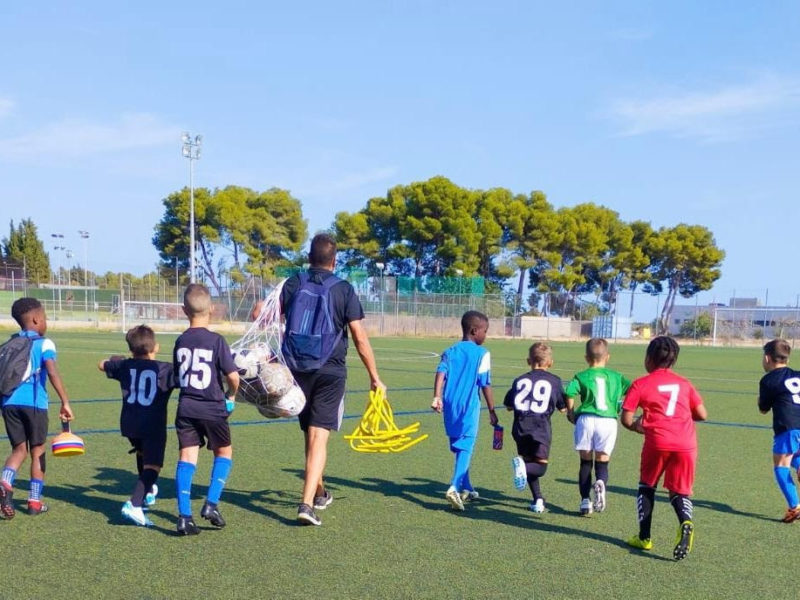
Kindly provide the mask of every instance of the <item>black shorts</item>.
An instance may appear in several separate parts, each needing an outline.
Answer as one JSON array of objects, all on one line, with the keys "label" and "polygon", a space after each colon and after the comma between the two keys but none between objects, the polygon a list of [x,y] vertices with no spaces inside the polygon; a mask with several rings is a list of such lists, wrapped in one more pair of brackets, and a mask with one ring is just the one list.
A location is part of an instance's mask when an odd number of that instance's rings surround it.
[{"label": "black shorts", "polygon": [[12,448],[22,443],[27,443],[28,448],[46,444],[48,429],[48,414],[47,410],[24,406],[5,406],[2,411],[6,429]]},{"label": "black shorts", "polygon": [[180,449],[195,446],[202,447],[207,444],[208,449],[213,451],[224,447],[231,446],[231,439],[230,430],[227,418],[204,419],[178,416],[175,422]]},{"label": "black shorts", "polygon": [[531,459],[535,461],[543,460],[546,461],[549,457],[550,443],[539,442],[530,436],[522,436],[516,440],[518,454],[524,458],[522,459]]},{"label": "black shorts", "polygon": [[162,436],[139,438],[128,438],[132,446],[138,454],[141,454],[144,465],[153,465],[163,467],[166,444],[166,433]]},{"label": "black shorts", "polygon": [[341,425],[344,407],[344,401],[346,378],[339,375],[315,372],[309,373],[293,373],[296,381],[302,390],[306,398],[306,405],[298,417],[302,431],[307,431],[309,425],[330,430],[338,431]]}]

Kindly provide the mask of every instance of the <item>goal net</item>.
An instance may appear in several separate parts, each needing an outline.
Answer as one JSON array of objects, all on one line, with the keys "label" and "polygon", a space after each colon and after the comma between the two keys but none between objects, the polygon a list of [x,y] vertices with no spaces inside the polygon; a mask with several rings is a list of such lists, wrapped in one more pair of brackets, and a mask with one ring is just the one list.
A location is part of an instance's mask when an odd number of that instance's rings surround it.
[{"label": "goal net", "polygon": [[182,304],[177,303],[138,301],[125,301],[121,303],[120,309],[123,333],[127,332],[130,327],[143,323],[150,325],[161,325],[160,330],[168,330],[172,332],[178,332],[188,327]]}]

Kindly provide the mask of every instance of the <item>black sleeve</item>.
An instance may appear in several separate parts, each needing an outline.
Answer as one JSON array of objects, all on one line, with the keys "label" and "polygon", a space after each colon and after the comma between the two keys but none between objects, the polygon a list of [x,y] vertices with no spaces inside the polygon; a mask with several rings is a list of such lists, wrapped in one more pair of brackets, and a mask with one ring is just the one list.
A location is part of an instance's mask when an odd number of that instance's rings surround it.
[{"label": "black sleeve", "polygon": [[513,383],[511,388],[506,392],[503,403],[505,407],[514,409],[514,398],[516,391],[516,384],[517,380],[515,379]]},{"label": "black sleeve", "polygon": [[768,387],[762,379],[759,385],[759,389],[758,406],[759,410],[764,411],[769,411],[772,407],[773,402]]},{"label": "black sleeve", "polygon": [[122,365],[124,361],[120,360],[107,360],[104,365],[104,370],[106,375],[109,379],[120,380],[120,373],[122,369]]},{"label": "black sleeve", "polygon": [[562,381],[559,377],[554,377],[553,397],[552,399],[557,410],[562,410],[566,409],[566,404]]},{"label": "black sleeve", "polygon": [[218,359],[219,369],[222,374],[227,375],[235,371],[238,372],[238,369],[234,362],[230,348],[225,339],[221,336],[219,336],[218,347]]},{"label": "black sleeve", "polygon": [[160,389],[164,391],[170,391],[177,387],[172,364],[165,362],[159,362],[158,375],[158,384]]}]

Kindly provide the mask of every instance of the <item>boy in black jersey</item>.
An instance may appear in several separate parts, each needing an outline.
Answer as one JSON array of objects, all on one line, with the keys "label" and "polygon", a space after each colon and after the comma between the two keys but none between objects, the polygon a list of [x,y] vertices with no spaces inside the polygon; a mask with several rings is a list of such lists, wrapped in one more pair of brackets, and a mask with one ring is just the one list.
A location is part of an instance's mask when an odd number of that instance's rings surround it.
[{"label": "boy in black jersey", "polygon": [[[208,330],[212,306],[209,290],[203,284],[191,284],[185,289],[183,309],[191,325],[176,341],[173,354],[174,372],[180,392],[175,424],[177,431],[180,451],[176,474],[179,517],[177,530],[180,535],[195,535],[201,533],[191,515],[191,487],[200,448],[205,445],[215,454],[207,498],[200,515],[218,528],[225,527],[225,522],[217,506],[232,465],[232,448],[228,417],[235,407],[234,400],[239,384],[239,375],[228,345],[222,336]],[[227,384],[227,394],[223,388],[223,379]]]},{"label": "boy in black jersey", "polygon": [[527,479],[533,498],[529,508],[532,512],[541,513],[545,511],[544,500],[540,489],[539,478],[543,476],[547,470],[550,446],[552,437],[550,417],[556,408],[562,413],[567,411],[561,379],[548,371],[553,363],[551,347],[543,343],[534,343],[529,349],[527,361],[531,368],[529,372],[516,378],[504,399],[504,404],[509,411],[514,411],[512,435],[516,443],[519,456],[514,461],[523,461]]},{"label": "boy in black jersey", "polygon": [[114,356],[99,363],[97,368],[106,373],[108,378],[119,381],[123,401],[120,419],[120,433],[129,439],[135,453],[139,477],[129,500],[124,503],[121,513],[124,517],[141,526],[152,526],[152,522],[144,515],[143,506],[154,505],[158,491],[156,482],[164,460],[166,441],[167,404],[175,383],[172,363],[155,360],[159,347],[152,329],[144,324],[129,329],[126,335],[126,341],[133,357],[129,358]]},{"label": "boy in black jersey", "polygon": [[774,473],[777,483],[787,502],[788,507],[782,521],[786,523],[790,523],[800,518],[800,502],[796,485],[792,479],[791,470],[793,456],[800,451],[800,373],[788,367],[791,346],[785,339],[774,339],[763,346],[762,366],[766,374],[760,379],[758,402],[758,407],[761,413],[773,412],[773,429],[774,433],[773,450]]}]

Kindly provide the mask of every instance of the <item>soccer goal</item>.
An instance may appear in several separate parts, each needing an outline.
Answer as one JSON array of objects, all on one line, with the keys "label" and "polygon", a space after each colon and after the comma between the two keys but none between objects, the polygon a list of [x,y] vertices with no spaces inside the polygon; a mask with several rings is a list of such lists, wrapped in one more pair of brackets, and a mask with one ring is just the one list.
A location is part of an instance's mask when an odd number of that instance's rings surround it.
[{"label": "soccer goal", "polygon": [[128,332],[128,328],[138,324],[159,325],[158,330],[170,333],[177,333],[186,328],[186,320],[182,304],[176,303],[140,301],[132,301],[124,300],[121,304],[122,333]]}]

